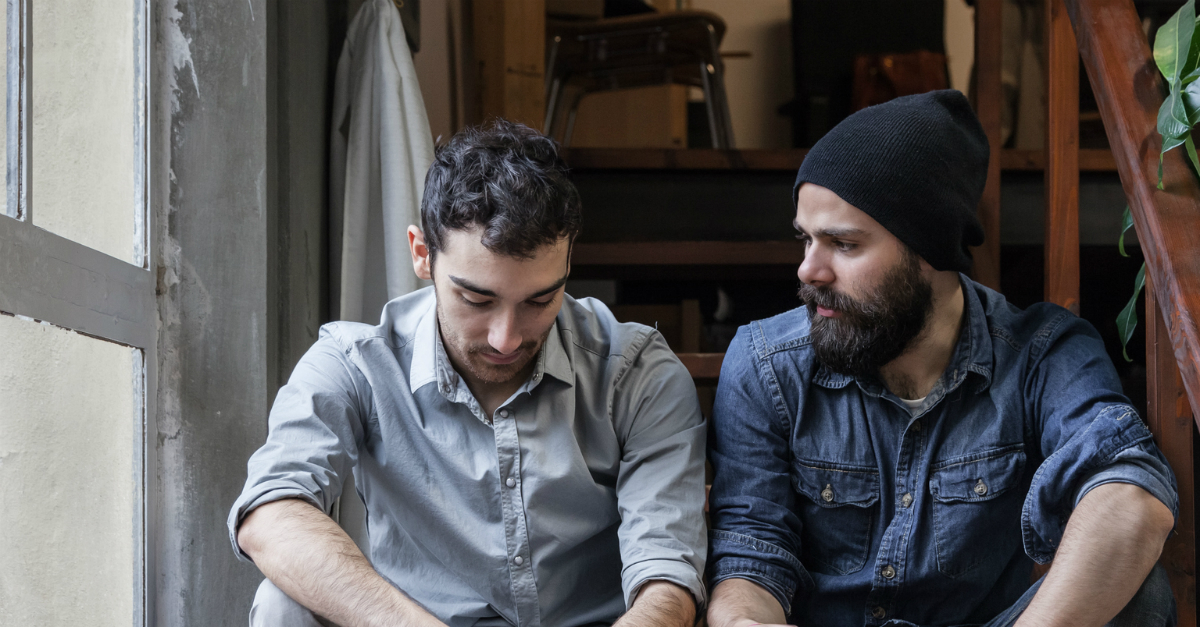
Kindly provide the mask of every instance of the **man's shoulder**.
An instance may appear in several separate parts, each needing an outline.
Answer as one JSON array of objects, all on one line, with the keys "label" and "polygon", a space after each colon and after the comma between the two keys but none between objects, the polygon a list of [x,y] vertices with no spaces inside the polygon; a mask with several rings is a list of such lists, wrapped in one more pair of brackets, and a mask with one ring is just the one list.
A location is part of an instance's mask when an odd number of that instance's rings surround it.
[{"label": "man's shoulder", "polygon": [[771,317],[755,321],[739,329],[738,335],[741,341],[749,342],[756,354],[763,357],[783,351],[806,350],[811,345],[810,336],[810,318],[806,307],[801,306]]},{"label": "man's shoulder", "polygon": [[1091,324],[1061,306],[1047,302],[1038,302],[1024,308],[1013,305],[1004,295],[968,279],[964,284],[981,308],[989,335],[1011,349],[1020,352],[1030,348],[1045,347],[1063,334],[1078,333],[1097,334]]},{"label": "man's shoulder", "polygon": [[613,313],[602,301],[588,297],[577,299],[564,294],[564,301],[557,320],[564,344],[602,358],[617,356],[631,358],[654,336],[660,336],[656,329],[643,324],[618,321]]},{"label": "man's shoulder", "polygon": [[385,304],[378,325],[349,321],[339,321],[327,323],[321,326],[319,336],[320,341],[332,342],[345,350],[361,342],[379,341],[385,343],[393,348],[399,348],[413,341],[417,333],[419,323],[424,316],[432,311],[435,304],[433,287],[427,287],[396,298]]}]

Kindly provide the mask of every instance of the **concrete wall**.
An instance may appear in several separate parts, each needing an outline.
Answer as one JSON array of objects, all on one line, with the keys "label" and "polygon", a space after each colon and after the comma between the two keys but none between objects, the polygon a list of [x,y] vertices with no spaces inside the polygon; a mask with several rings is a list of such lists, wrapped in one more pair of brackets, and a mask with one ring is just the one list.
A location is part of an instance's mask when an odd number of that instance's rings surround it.
[{"label": "concrete wall", "polygon": [[151,195],[155,260],[158,267],[160,329],[158,359],[156,504],[149,517],[156,536],[151,548],[154,619],[156,625],[245,625],[250,601],[261,576],[253,566],[237,563],[228,541],[224,519],[245,478],[245,460],[265,438],[267,402],[267,167],[267,0],[215,3],[198,0],[165,0],[152,4]]},{"label": "concrete wall", "polygon": [[29,320],[0,314],[0,426],[0,558],[0,625],[29,626],[69,625],[128,626],[133,615],[134,593],[134,441],[133,349]]}]

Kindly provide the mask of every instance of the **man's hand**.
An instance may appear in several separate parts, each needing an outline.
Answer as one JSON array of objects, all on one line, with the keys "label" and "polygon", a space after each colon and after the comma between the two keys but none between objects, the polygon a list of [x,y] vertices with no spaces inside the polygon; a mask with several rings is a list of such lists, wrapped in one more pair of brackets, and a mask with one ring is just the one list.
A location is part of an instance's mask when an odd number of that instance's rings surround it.
[{"label": "man's hand", "polygon": [[721,581],[712,592],[707,616],[709,627],[749,627],[753,625],[761,625],[765,627],[782,627],[786,620],[782,606],[766,589],[748,580],[734,578]]},{"label": "man's hand", "polygon": [[658,627],[693,627],[695,622],[696,606],[691,593],[682,587],[670,582],[659,580],[652,580],[643,585],[634,600],[631,607],[612,627],[624,627],[651,626]]},{"label": "man's hand", "polygon": [[251,512],[238,529],[238,544],[254,561],[264,575],[291,598],[320,616],[346,627],[390,627],[394,626],[445,627],[442,623],[380,576],[347,534],[329,517],[305,501],[285,499],[262,505]]},{"label": "man's hand", "polygon": [[1031,603],[1016,623],[1017,627],[1074,626],[1103,625],[1115,617],[1139,589],[1160,555],[1166,538],[1174,524],[1172,513],[1163,503],[1142,488],[1126,483],[1111,483],[1096,487],[1086,494],[1070,517],[1053,565]]}]

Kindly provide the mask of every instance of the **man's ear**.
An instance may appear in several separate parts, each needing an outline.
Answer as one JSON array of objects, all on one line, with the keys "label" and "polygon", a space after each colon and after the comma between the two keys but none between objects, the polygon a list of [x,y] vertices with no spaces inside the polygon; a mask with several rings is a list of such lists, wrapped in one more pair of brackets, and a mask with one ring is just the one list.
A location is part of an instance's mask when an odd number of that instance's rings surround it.
[{"label": "man's ear", "polygon": [[414,225],[410,225],[407,230],[408,240],[414,271],[418,278],[426,280],[432,280],[431,267],[430,252],[425,242],[423,231],[418,227]]}]

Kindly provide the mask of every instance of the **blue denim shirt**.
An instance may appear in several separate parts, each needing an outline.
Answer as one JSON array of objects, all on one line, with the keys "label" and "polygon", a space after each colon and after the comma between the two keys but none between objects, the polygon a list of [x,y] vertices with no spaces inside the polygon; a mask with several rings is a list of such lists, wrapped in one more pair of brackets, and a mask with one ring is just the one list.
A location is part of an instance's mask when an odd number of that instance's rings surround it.
[{"label": "blue denim shirt", "polygon": [[734,577],[753,581],[772,593],[795,624],[828,627],[884,624],[894,619],[921,625],[979,624],[1015,602],[1029,584],[1032,565],[1052,560],[1073,507],[1089,489],[1111,481],[1139,485],[1177,512],[1174,477],[1144,424],[1126,399],[1099,337],[1089,324],[1056,305],[1038,304],[1024,311],[963,276],[965,321],[952,360],[920,408],[913,411],[878,382],[832,373],[816,361],[810,344],[808,312],[802,308],[741,328],[725,357],[708,438],[715,475],[711,496],[709,585]]}]

